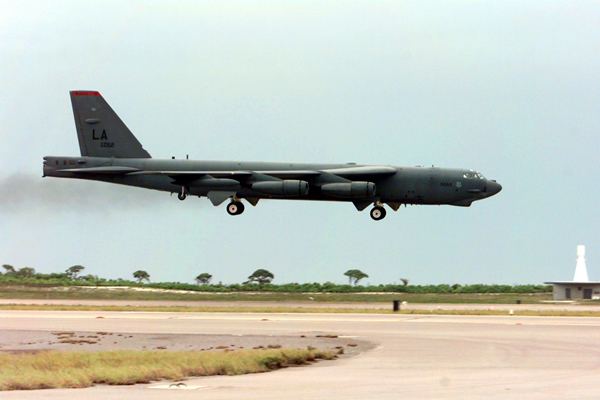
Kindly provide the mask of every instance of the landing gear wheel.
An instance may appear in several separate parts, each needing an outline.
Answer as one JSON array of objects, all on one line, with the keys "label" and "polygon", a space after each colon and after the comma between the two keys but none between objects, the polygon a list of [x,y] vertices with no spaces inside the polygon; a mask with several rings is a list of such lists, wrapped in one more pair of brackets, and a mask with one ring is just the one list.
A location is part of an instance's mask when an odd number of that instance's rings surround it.
[{"label": "landing gear wheel", "polygon": [[239,215],[243,213],[245,208],[243,203],[242,203],[238,201],[234,201],[236,202],[231,202],[227,207],[227,211],[230,215],[234,216],[235,215]]},{"label": "landing gear wheel", "polygon": [[178,194],[178,199],[181,201],[185,200],[187,196],[186,191],[187,193],[186,187],[182,186],[181,188],[181,192],[179,193]]},{"label": "landing gear wheel", "polygon": [[372,219],[377,221],[382,220],[386,215],[386,209],[380,206],[376,206],[371,210],[370,215]]}]

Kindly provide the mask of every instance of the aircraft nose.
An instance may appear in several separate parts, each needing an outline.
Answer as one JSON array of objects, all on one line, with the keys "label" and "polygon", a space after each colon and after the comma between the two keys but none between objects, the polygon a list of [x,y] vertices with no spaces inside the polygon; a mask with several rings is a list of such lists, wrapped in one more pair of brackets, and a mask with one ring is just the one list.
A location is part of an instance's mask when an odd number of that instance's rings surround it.
[{"label": "aircraft nose", "polygon": [[498,193],[502,190],[502,186],[498,183],[495,181],[489,181],[487,185],[487,191],[490,197]]}]

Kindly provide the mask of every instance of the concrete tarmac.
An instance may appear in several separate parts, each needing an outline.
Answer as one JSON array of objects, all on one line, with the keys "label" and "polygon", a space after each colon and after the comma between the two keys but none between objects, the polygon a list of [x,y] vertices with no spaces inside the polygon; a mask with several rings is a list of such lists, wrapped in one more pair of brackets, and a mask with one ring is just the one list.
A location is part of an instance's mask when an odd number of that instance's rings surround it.
[{"label": "concrete tarmac", "polygon": [[186,381],[188,389],[167,389],[169,382],[122,387],[97,386],[92,388],[4,392],[0,394],[1,399],[81,399],[108,400],[125,398],[150,400],[159,399],[468,399],[594,399],[600,398],[600,318],[489,316],[379,315],[333,314],[157,313],[0,311],[0,330],[58,330],[185,334],[284,335],[334,334],[377,343],[377,348],[352,358],[320,362],[312,366],[286,369],[264,374],[192,378]]}]

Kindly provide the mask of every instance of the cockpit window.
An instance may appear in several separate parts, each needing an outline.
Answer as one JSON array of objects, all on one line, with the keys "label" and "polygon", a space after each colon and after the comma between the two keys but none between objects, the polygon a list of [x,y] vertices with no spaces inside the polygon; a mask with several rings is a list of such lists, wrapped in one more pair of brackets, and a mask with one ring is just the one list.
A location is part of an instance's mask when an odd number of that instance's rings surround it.
[{"label": "cockpit window", "polygon": [[482,174],[477,171],[469,171],[463,175],[464,178],[471,179],[478,179],[485,180],[485,178]]}]

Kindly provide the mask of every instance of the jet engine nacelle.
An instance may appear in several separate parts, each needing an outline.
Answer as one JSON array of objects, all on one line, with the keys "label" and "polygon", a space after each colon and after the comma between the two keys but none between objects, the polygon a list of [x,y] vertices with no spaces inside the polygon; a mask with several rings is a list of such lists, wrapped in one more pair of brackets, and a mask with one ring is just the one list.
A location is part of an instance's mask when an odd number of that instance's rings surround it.
[{"label": "jet engine nacelle", "polygon": [[334,183],[322,185],[321,190],[322,194],[337,197],[349,198],[370,197],[375,195],[376,191],[376,185],[371,182],[352,182],[348,183]]},{"label": "jet engine nacelle", "polygon": [[251,185],[251,190],[261,193],[274,195],[303,196],[308,194],[309,186],[308,182],[297,180],[285,180],[281,181],[276,181],[256,182]]}]

